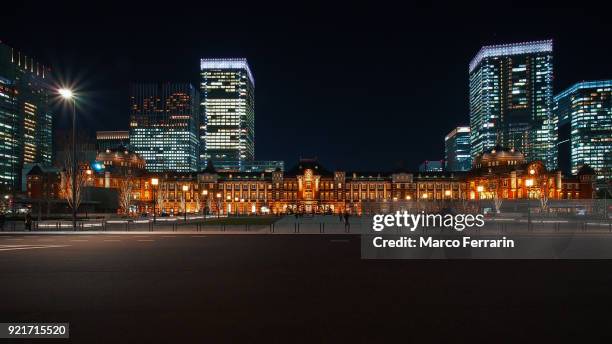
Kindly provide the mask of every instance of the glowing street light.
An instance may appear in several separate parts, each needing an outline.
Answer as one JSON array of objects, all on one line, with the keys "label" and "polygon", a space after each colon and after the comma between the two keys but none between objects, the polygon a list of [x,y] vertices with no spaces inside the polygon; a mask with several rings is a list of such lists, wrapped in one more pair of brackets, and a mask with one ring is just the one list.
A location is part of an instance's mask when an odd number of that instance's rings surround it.
[{"label": "glowing street light", "polygon": [[156,221],[156,205],[157,201],[156,192],[156,187],[157,187],[159,183],[159,179],[157,178],[151,178],[151,184],[153,187],[153,201],[154,205],[153,214],[153,222],[155,225]]},{"label": "glowing street light", "polygon": [[206,216],[208,203],[208,190],[205,189],[201,192],[204,199],[204,203],[203,212],[204,217]]},{"label": "glowing street light", "polygon": [[70,89],[64,88],[62,88],[58,90],[59,95],[65,99],[69,100],[73,98],[74,94],[73,93]]},{"label": "glowing street light", "polygon": [[189,186],[186,184],[182,186],[183,196],[184,210],[183,208],[184,216],[184,220],[186,223],[187,217],[186,218],[187,211],[187,206],[186,193],[189,189]]},{"label": "glowing street light", "polygon": [[72,155],[71,178],[71,187],[72,209],[73,230],[77,231],[76,230],[77,206],[76,193],[76,179],[77,167],[76,144],[76,100],[73,91],[67,88],[60,88],[58,91],[59,95],[65,100],[72,103]]}]

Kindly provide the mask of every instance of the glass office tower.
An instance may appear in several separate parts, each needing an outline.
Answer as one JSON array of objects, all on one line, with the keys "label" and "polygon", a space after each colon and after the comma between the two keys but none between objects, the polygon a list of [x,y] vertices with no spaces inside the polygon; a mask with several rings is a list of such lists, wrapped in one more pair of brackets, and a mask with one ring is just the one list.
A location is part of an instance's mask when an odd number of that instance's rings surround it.
[{"label": "glass office tower", "polygon": [[603,81],[591,81],[577,83],[554,97],[555,106],[554,110],[555,116],[558,120],[558,126],[559,138],[558,142],[559,166],[566,175],[575,174],[581,166],[587,164],[596,171],[598,180],[609,181],[612,176],[612,79]]},{"label": "glass office tower", "polygon": [[452,130],[449,134],[445,136],[445,170],[450,171],[467,171],[471,169],[470,136],[470,127],[466,126],[461,126]]},{"label": "glass office tower", "polygon": [[524,153],[528,160],[542,160],[548,168],[556,169],[556,133],[552,114],[553,88],[552,40],[488,46],[483,47],[469,64],[470,102],[471,158],[497,145],[518,150]]},{"label": "glass office tower", "polygon": [[98,152],[103,152],[109,149],[114,149],[120,147],[124,147],[130,149],[129,144],[129,131],[96,131],[96,148]]},{"label": "glass office tower", "polygon": [[254,160],[255,141],[254,88],[254,78],[246,59],[242,58],[235,59],[201,59],[201,83],[200,87],[202,114],[199,133],[201,169],[205,168],[206,163],[210,158],[215,166],[235,166],[241,170],[244,162]]},{"label": "glass office tower", "polygon": [[0,191],[14,192],[21,189],[21,172],[24,164],[39,163],[45,165],[50,165],[52,161],[52,141],[53,119],[50,109],[49,102],[52,91],[49,87],[48,74],[48,68],[40,64],[30,57],[0,42],[0,187]]},{"label": "glass office tower", "polygon": [[197,90],[189,83],[164,83],[160,84],[140,83],[131,85],[130,92],[130,101],[131,111],[129,140],[131,148],[145,160],[147,170],[156,172],[169,171],[197,171],[199,146],[198,135],[199,95]]}]

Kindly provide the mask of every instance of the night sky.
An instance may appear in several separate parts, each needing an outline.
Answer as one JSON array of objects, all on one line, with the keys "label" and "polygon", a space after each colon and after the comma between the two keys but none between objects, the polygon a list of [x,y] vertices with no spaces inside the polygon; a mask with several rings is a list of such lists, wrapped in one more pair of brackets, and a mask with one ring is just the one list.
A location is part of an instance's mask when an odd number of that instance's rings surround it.
[{"label": "night sky", "polygon": [[[94,135],[95,130],[128,130],[128,83],[134,81],[190,81],[199,86],[199,59],[203,57],[246,57],[254,73],[256,85],[256,160],[284,160],[288,169],[300,157],[316,157],[331,169],[390,170],[400,165],[415,169],[421,161],[444,158],[444,136],[455,126],[468,123],[468,64],[482,45],[554,38],[554,85],[556,93],[581,80],[612,79],[612,50],[608,11],[593,4],[587,9],[546,9],[494,8],[491,2],[489,13],[467,4],[461,8],[412,8],[298,5],[288,2],[286,7],[227,6],[219,8],[219,3],[194,5],[183,2],[132,4],[127,3],[68,5],[53,0],[54,6],[37,4],[3,5],[0,14],[0,40],[51,66],[60,78],[76,84],[84,103],[79,114],[80,127]],[[67,115],[58,111],[57,128],[67,127]]]}]

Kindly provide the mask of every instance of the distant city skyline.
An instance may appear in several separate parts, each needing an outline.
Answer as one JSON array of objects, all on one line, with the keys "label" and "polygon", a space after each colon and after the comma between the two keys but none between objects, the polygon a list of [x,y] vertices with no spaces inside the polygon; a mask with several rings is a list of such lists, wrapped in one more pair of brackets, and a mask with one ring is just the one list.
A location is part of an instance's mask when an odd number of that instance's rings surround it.
[{"label": "distant city skyline", "polygon": [[[447,11],[440,9],[415,9],[401,25],[374,10],[353,9],[341,17],[334,15],[347,9],[331,6],[315,11],[321,20],[316,27],[302,25],[311,18],[308,10],[292,19],[270,15],[258,5],[245,12],[233,14],[241,26],[225,30],[221,18],[209,17],[207,27],[199,26],[197,5],[176,25],[165,13],[151,9],[144,15],[140,7],[126,5],[120,12],[111,6],[100,6],[95,14],[83,15],[83,6],[78,5],[58,11],[57,6],[20,4],[12,11],[11,4],[0,15],[5,23],[0,34],[1,40],[54,67],[55,74],[77,82],[85,101],[80,108],[79,125],[82,131],[124,130],[129,108],[128,87],[130,82],[184,81],[196,85],[200,82],[199,61],[202,57],[246,57],[257,79],[257,159],[284,160],[289,164],[299,156],[317,156],[329,165],[364,170],[381,168],[392,169],[400,165],[416,168],[421,161],[442,156],[444,135],[468,118],[468,64],[482,46],[553,38],[554,70],[553,92],[558,92],[582,80],[612,79],[608,61],[612,48],[606,44],[605,15],[588,9],[508,9],[491,17],[482,9]],[[138,28],[152,21],[166,21],[164,26],[149,28],[145,37]],[[69,127],[68,114],[57,112],[57,128]],[[29,13],[28,31],[22,30],[17,12]],[[114,26],[103,25],[103,17],[113,14]],[[516,12],[524,18],[523,25],[515,26]],[[377,24],[366,29],[364,18]],[[49,17],[54,19],[54,26],[43,25]],[[431,25],[433,18],[444,25]]]}]

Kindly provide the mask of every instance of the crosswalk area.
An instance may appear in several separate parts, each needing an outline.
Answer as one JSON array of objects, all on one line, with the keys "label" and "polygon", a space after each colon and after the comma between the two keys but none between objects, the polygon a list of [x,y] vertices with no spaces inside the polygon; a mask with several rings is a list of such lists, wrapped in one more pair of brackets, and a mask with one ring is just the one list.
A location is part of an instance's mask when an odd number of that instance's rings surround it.
[{"label": "crosswalk area", "polygon": [[153,245],[163,243],[170,243],[176,238],[182,238],[187,237],[194,238],[206,238],[207,235],[196,234],[190,235],[166,235],[122,234],[120,235],[0,235],[0,255],[4,252],[18,252],[26,250],[55,249],[69,247],[95,247],[100,244],[105,246],[112,245],[119,247],[132,244],[145,245]]},{"label": "crosswalk area", "polygon": [[27,250],[42,249],[55,248],[66,247],[69,245],[15,245],[1,245],[0,243],[0,251],[12,251]]}]

